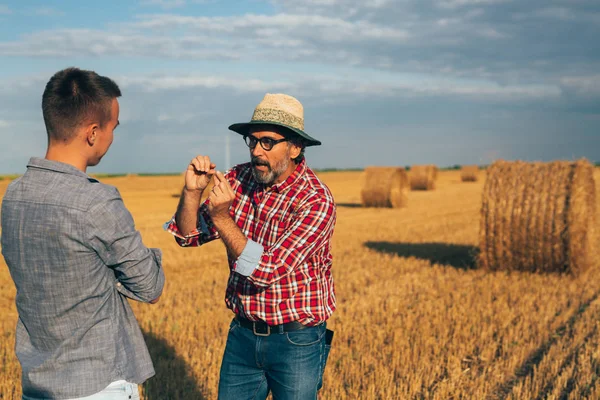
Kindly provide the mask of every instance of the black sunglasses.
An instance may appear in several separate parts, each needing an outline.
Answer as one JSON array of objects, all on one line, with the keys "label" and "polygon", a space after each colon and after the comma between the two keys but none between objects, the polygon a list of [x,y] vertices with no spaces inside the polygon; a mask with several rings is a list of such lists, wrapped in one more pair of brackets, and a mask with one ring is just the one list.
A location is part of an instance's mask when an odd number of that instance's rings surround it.
[{"label": "black sunglasses", "polygon": [[265,151],[270,151],[276,144],[287,141],[289,140],[285,138],[277,140],[267,137],[263,137],[259,139],[253,136],[249,135],[244,135],[244,139],[248,147],[251,149],[255,148],[255,147],[259,141],[261,146]]}]

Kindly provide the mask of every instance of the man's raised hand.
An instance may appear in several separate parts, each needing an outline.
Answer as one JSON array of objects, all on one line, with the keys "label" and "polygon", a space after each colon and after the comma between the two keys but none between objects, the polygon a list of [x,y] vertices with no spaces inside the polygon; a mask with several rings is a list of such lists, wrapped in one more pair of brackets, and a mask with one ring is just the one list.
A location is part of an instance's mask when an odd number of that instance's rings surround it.
[{"label": "man's raised hand", "polygon": [[217,171],[213,176],[214,186],[208,198],[209,201],[208,206],[208,210],[209,214],[213,220],[218,217],[229,216],[229,209],[235,197],[234,191],[225,177],[221,172]]},{"label": "man's raised hand", "polygon": [[216,165],[212,162],[208,156],[199,155],[192,159],[187,168],[185,175],[185,190],[192,191],[203,191],[208,185],[215,172]]}]

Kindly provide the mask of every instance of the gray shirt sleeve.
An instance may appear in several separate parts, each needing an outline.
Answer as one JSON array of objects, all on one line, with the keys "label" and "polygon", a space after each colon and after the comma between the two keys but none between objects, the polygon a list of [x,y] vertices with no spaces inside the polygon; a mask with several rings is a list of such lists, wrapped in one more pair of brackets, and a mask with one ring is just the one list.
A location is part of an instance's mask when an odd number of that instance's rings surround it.
[{"label": "gray shirt sleeve", "polygon": [[244,276],[250,276],[255,269],[258,265],[261,259],[262,255],[264,251],[264,247],[258,243],[248,239],[246,245],[244,249],[238,258],[236,262],[235,268],[235,272],[236,272]]},{"label": "gray shirt sleeve", "polygon": [[95,205],[88,211],[87,217],[90,227],[91,245],[106,265],[113,270],[118,281],[117,286],[119,291],[126,296],[138,301],[149,302],[159,297],[162,292],[165,280],[164,272],[161,267],[161,251],[157,249],[150,249],[143,244],[140,233],[136,230],[132,217],[119,196]]}]

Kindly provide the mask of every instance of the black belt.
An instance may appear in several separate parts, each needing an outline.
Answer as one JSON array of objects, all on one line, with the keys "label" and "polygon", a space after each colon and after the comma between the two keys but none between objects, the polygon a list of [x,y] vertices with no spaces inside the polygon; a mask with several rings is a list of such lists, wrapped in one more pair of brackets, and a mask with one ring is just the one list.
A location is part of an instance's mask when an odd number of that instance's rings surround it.
[{"label": "black belt", "polygon": [[268,336],[272,334],[283,332],[288,332],[301,330],[310,327],[295,321],[279,325],[275,325],[271,326],[266,323],[262,321],[252,321],[238,315],[234,318],[239,322],[242,327],[252,330],[255,335],[260,336]]}]

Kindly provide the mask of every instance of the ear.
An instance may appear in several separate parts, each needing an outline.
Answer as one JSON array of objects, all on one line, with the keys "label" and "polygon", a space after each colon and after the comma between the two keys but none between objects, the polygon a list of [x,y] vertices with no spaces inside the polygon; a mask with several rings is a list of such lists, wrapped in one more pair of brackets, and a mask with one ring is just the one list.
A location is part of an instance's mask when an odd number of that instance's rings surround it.
[{"label": "ear", "polygon": [[290,158],[293,159],[294,159],[300,155],[302,148],[299,146],[293,143],[289,143],[291,144],[290,149]]},{"label": "ear", "polygon": [[94,145],[98,139],[99,129],[99,125],[97,124],[90,124],[86,126],[85,131],[85,135],[87,143],[90,147],[94,146]]}]

